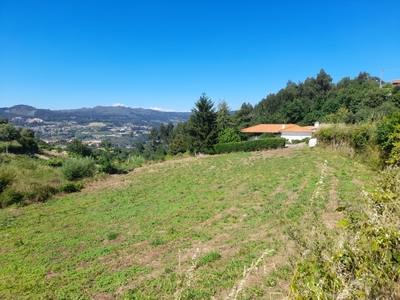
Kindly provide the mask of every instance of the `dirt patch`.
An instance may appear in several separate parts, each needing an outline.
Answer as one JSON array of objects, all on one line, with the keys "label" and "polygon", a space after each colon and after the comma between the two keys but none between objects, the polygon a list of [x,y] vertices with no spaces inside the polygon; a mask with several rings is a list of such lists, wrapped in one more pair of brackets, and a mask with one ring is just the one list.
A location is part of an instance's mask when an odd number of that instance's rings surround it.
[{"label": "dirt patch", "polygon": [[338,187],[338,182],[339,182],[337,178],[334,178],[331,184],[329,191],[329,201],[326,207],[327,212],[326,212],[322,214],[322,219],[325,226],[329,229],[339,228],[338,227],[337,222],[341,219],[343,218],[343,214],[340,212],[336,211],[339,205],[339,196],[337,191]]},{"label": "dirt patch", "polygon": [[56,272],[52,271],[44,276],[46,277],[44,278],[49,279],[54,279],[64,274],[66,272]]}]

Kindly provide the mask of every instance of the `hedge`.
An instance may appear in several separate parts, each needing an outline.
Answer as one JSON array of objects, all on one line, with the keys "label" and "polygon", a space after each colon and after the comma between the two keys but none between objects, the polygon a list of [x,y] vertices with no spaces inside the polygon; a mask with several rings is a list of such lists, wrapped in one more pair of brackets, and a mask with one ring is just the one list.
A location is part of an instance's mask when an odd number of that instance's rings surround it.
[{"label": "hedge", "polygon": [[216,154],[223,153],[238,152],[242,151],[246,152],[267,149],[272,149],[281,148],[285,147],[285,138],[269,138],[267,139],[255,140],[251,141],[231,143],[219,143],[214,146],[214,150]]}]

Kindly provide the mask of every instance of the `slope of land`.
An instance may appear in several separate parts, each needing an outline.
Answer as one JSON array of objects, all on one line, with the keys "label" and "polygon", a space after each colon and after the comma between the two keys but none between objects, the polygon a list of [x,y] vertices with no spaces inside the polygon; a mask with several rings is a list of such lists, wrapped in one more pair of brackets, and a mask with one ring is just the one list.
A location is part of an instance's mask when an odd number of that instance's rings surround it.
[{"label": "slope of land", "polygon": [[373,173],[364,166],[351,160],[320,149],[297,148],[260,152],[198,157],[145,166],[125,175],[116,176],[94,183],[82,192],[54,199],[46,203],[17,208],[9,208],[0,210],[0,299],[29,298],[130,299],[248,299],[281,298],[285,296],[293,268],[291,261],[299,255],[296,244],[287,237],[287,225],[304,226],[311,211],[318,214],[327,228],[334,230],[341,216],[336,207],[345,203],[359,201],[363,187],[372,184]]}]

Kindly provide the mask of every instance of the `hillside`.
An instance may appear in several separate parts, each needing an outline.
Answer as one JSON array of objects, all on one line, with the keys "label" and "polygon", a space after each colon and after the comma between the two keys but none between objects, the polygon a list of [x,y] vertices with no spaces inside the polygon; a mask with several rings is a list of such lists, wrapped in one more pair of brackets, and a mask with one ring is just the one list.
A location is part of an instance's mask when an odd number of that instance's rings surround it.
[{"label": "hillside", "polygon": [[37,109],[37,108],[25,105],[14,105],[16,106],[0,108],[0,118],[18,118],[20,122],[28,122],[28,119],[37,118],[45,122],[55,122],[74,121],[80,124],[87,124],[91,122],[127,122],[134,123],[137,125],[145,125],[149,126],[158,125],[163,122],[165,123],[172,122],[178,122],[187,119],[190,113],[186,112],[169,112],[147,109],[126,107],[124,106],[97,106],[93,108],[86,108],[63,110]]},{"label": "hillside", "polygon": [[369,186],[374,176],[366,167],[322,149],[299,148],[259,152],[189,158],[145,166],[123,176],[119,175],[90,185],[82,192],[54,199],[49,202],[25,207],[13,207],[0,210],[0,298],[5,299],[26,298],[135,299],[175,299],[249,299],[280,298],[285,295],[292,272],[291,258],[298,256],[296,244],[288,238],[287,231],[290,226],[307,229],[311,210],[322,216],[324,226],[333,230],[342,214],[334,210],[341,204],[358,202],[364,185]]}]

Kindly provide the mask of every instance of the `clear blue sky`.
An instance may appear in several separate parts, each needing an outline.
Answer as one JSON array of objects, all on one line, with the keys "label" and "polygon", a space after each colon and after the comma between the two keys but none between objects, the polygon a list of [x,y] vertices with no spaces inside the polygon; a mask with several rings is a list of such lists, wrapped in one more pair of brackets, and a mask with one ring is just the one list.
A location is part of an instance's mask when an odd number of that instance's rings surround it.
[{"label": "clear blue sky", "polygon": [[220,98],[226,100],[232,109],[238,109],[244,101],[255,104],[270,93],[277,93],[290,80],[297,82],[316,75],[322,67],[336,82],[345,76],[356,77],[361,70],[379,77],[381,68],[386,68],[383,73],[383,80],[400,79],[400,31],[399,0],[365,1],[276,1],[240,0],[236,1],[184,0],[81,1],[1,0],[0,5],[0,108],[24,103],[39,108],[63,109],[112,105],[118,103],[133,107],[154,107],[178,111],[189,111],[203,91],[217,104]]}]

